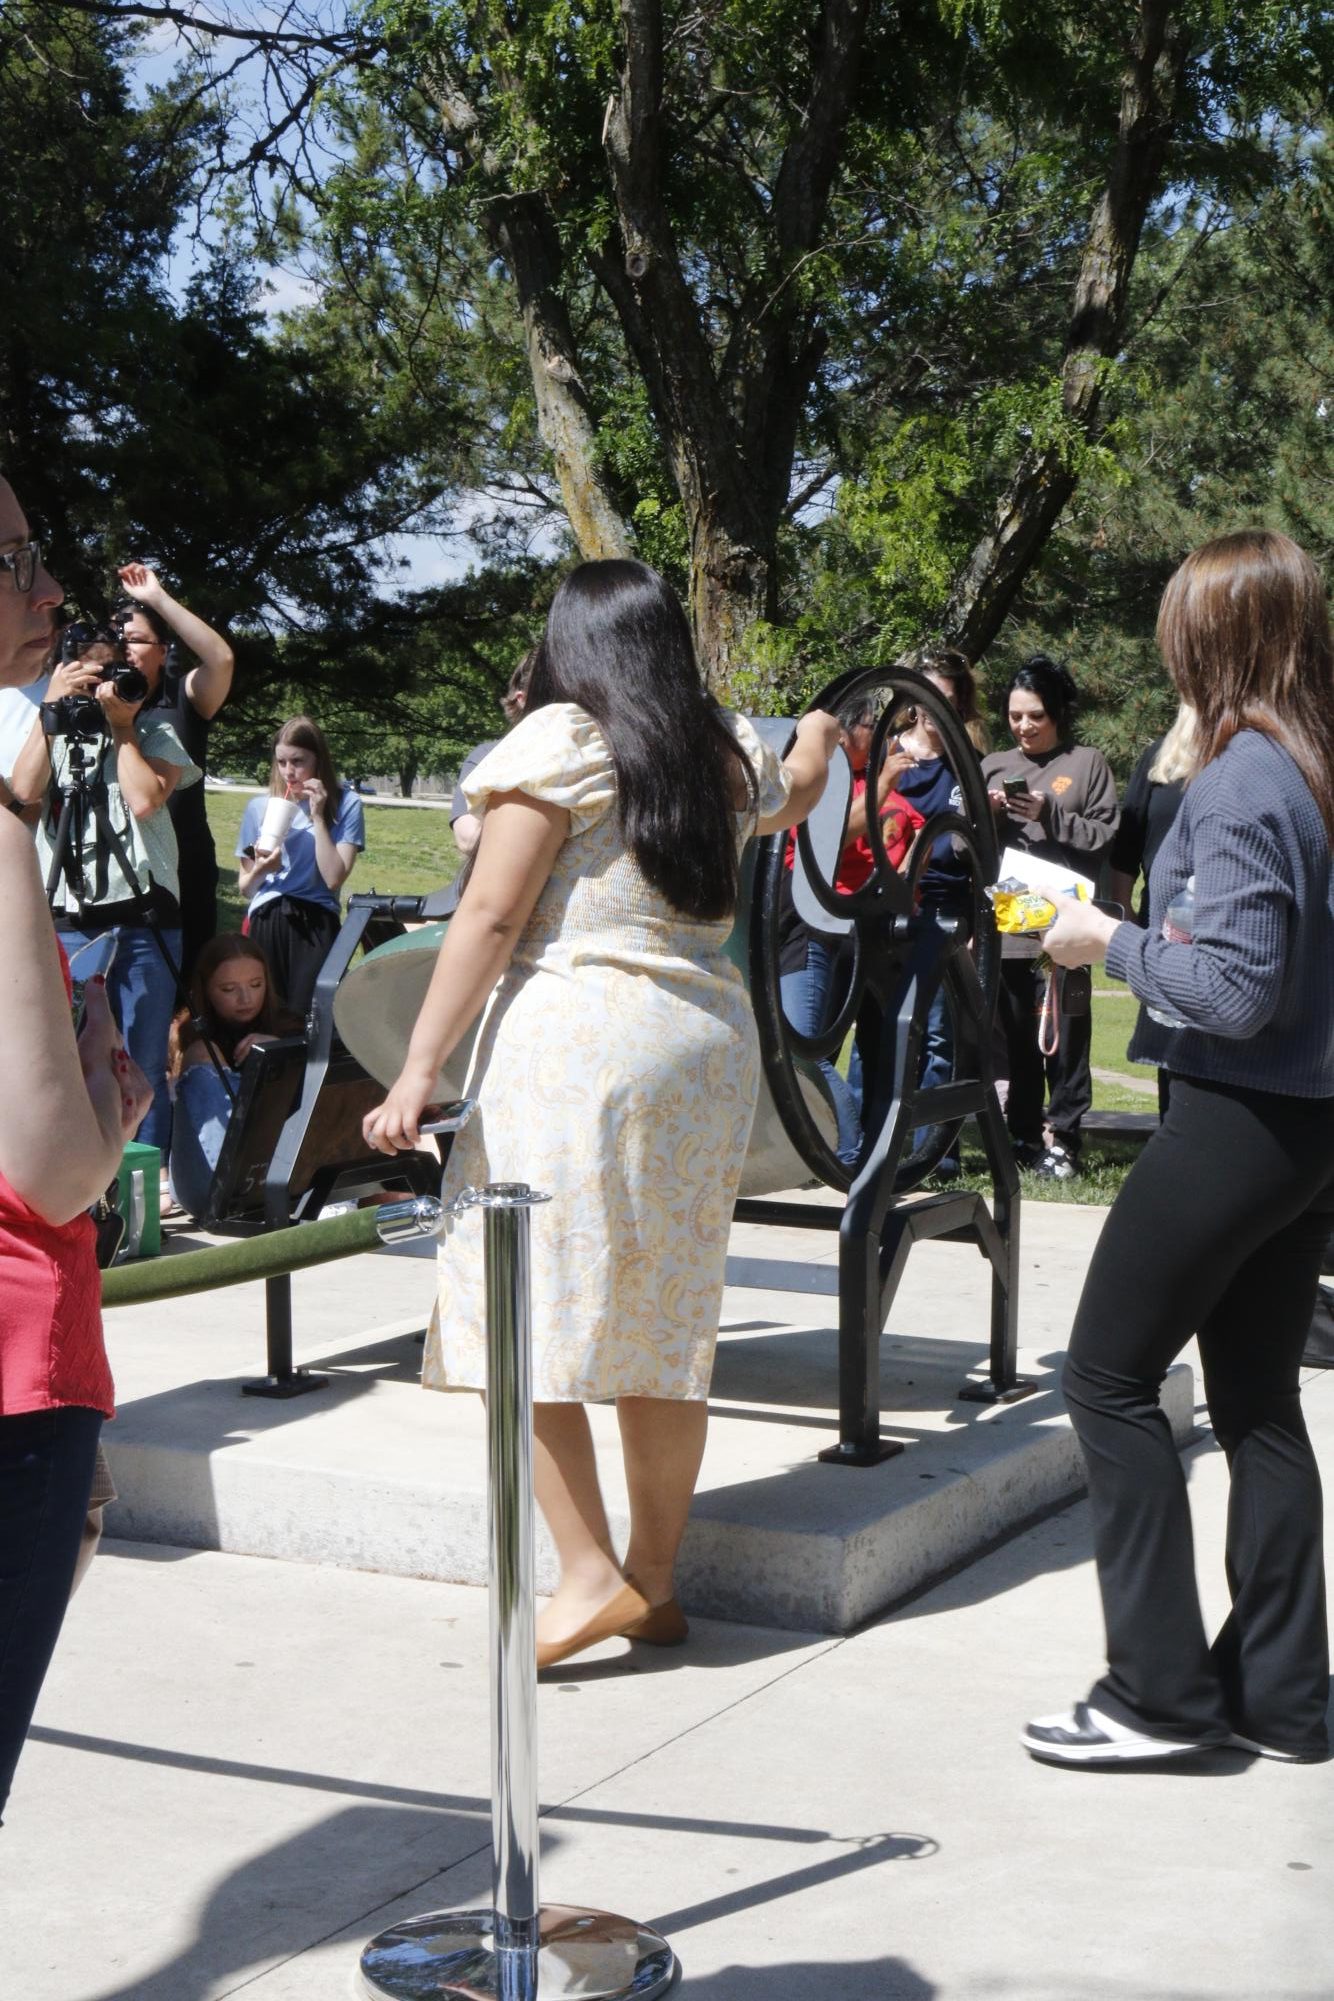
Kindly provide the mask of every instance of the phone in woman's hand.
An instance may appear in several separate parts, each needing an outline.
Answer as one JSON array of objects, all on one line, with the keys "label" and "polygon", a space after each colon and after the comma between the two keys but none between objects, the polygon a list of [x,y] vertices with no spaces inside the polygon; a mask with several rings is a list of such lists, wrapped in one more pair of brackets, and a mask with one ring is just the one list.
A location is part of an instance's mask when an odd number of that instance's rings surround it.
[{"label": "phone in woman's hand", "polygon": [[474,1101],[465,1099],[424,1106],[417,1127],[419,1135],[426,1136],[456,1132],[468,1121],[474,1108]]}]

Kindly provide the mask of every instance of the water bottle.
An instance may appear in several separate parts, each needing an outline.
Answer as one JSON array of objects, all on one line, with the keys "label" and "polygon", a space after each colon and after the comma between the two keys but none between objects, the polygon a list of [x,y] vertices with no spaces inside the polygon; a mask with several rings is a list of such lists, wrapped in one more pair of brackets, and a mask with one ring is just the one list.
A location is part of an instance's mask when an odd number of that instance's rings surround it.
[{"label": "water bottle", "polygon": [[[1195,878],[1192,874],[1168,906],[1161,923],[1161,937],[1170,942],[1190,944],[1193,940],[1195,893]],[[1186,1028],[1190,1026],[1184,1019],[1164,1008],[1148,1006],[1147,1013],[1154,1022],[1171,1029]]]}]

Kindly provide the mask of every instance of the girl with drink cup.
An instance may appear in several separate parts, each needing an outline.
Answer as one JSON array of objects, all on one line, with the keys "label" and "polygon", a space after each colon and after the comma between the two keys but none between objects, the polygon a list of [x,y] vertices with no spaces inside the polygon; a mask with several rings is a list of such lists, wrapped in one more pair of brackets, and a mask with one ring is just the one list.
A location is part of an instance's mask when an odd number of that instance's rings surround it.
[{"label": "girl with drink cup", "polygon": [[326,737],[311,719],[301,715],[284,722],[275,740],[269,793],[250,800],[245,810],[237,843],[239,891],[249,899],[248,934],[264,948],[277,987],[300,1016],[307,1011],[319,972],[340,928],[340,891],[365,843],[363,804],[353,788],[338,779]]}]

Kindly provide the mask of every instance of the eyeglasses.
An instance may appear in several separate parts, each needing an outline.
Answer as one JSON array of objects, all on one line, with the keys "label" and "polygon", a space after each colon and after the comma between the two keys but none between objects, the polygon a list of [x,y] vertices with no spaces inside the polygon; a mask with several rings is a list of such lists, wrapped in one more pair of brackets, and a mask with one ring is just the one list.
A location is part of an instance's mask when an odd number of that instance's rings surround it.
[{"label": "eyeglasses", "polygon": [[0,569],[8,570],[13,576],[15,589],[19,594],[26,595],[32,590],[37,569],[41,562],[41,546],[37,541],[32,540],[9,552],[0,552]]}]

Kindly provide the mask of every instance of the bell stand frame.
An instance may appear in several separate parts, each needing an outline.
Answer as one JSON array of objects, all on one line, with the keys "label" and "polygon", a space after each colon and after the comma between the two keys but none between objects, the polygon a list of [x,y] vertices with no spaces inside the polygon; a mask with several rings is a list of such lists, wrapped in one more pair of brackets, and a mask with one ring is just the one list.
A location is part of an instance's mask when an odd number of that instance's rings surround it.
[{"label": "bell stand frame", "polygon": [[[975,754],[951,703],[922,675],[896,668],[854,672],[826,688],[814,706],[834,710],[860,693],[890,696],[876,722],[868,765],[878,769],[895,718],[907,703],[927,710],[957,780],[963,811],[932,815],[919,833],[903,876],[889,865],[878,820],[870,821],[873,875],[851,896],[832,887],[852,787],[846,762],[797,840],[793,886],[799,912],[824,931],[852,933],[854,959],[849,991],[834,1019],[814,1038],[798,1034],[782,1014],[776,937],[785,834],[768,837],[755,869],[749,943],[751,986],[767,1080],[788,1138],[813,1175],[848,1194],[844,1209],[751,1197],[737,1200],[735,1220],[839,1232],[838,1276],[804,1265],[729,1260],[729,1283],[781,1285],[784,1272],[805,1292],[836,1290],[839,1303],[839,1438],[817,1456],[825,1463],[864,1467],[898,1454],[904,1445],[881,1435],[880,1342],[913,1243],[930,1239],[973,1244],[992,1267],[988,1374],[964,1380],[960,1399],[988,1403],[1018,1401],[1036,1388],[1017,1369],[1019,1181],[996,1091],[991,1039],[999,974],[999,943],[985,886],[995,880],[998,859],[993,819]],[[865,1144],[855,1172],[839,1161],[811,1115],[798,1074],[816,1058],[837,1056],[868,992],[881,1011],[880,1055],[864,1111]],[[976,1191],[943,1191],[903,1200],[934,1167],[968,1115],[977,1119],[992,1181],[992,1207]],[[918,884],[939,839],[950,835],[970,861],[971,921],[916,910]],[[918,1083],[928,1014],[943,984],[951,1016],[954,1052],[950,1081],[923,1089]],[[776,748],[787,748],[792,728],[782,723],[764,730]]]}]

